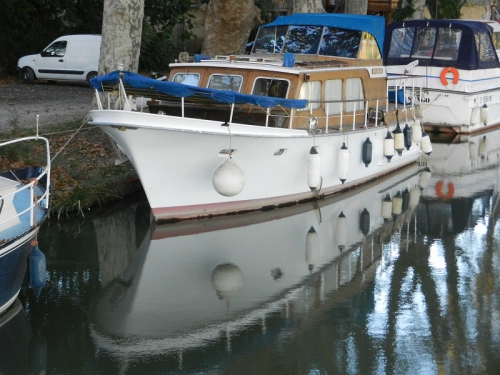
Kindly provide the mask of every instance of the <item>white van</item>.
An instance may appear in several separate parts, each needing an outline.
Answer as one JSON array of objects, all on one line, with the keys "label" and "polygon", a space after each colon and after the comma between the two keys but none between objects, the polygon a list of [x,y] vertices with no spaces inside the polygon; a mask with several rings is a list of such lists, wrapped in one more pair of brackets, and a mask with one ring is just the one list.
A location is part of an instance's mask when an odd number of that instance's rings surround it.
[{"label": "white van", "polygon": [[55,40],[39,54],[24,56],[18,60],[18,69],[21,77],[25,83],[32,83],[36,79],[59,80],[84,81],[88,83],[91,78],[97,75],[100,52],[101,35],[70,35],[60,37]]}]

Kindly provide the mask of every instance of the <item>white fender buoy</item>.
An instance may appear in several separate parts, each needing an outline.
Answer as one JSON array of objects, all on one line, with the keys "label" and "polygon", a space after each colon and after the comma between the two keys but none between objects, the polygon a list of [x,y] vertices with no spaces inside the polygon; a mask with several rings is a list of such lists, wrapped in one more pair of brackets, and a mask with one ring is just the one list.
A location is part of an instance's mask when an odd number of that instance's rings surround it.
[{"label": "white fender buoy", "polygon": [[370,215],[369,211],[365,208],[364,208],[360,215],[360,229],[364,236],[365,234],[365,236],[369,233],[370,227]]},{"label": "white fender buoy", "polygon": [[470,125],[473,126],[477,125],[479,123],[481,115],[480,112],[480,108],[478,107],[474,107],[471,112]]},{"label": "white fender buoy", "polygon": [[306,239],[305,260],[307,265],[308,263],[308,268],[311,272],[313,270],[314,266],[319,264],[319,236],[312,225],[306,235]]},{"label": "white fender buoy", "polygon": [[243,172],[236,164],[230,156],[214,173],[212,180],[213,186],[218,193],[224,196],[234,196],[238,194],[243,190],[245,183],[245,178]]},{"label": "white fender buoy", "polygon": [[469,144],[469,152],[470,158],[471,160],[475,160],[477,158],[478,154],[478,149],[477,145],[474,141],[470,141]]},{"label": "white fender buoy", "polygon": [[384,140],[384,155],[387,159],[389,163],[390,162],[394,154],[394,139],[391,134],[390,131],[387,131],[387,134]]},{"label": "white fender buoy", "polygon": [[403,199],[403,198],[400,191],[398,191],[393,198],[392,211],[393,218],[398,216],[402,213]]},{"label": "white fender buoy", "polygon": [[432,174],[430,169],[429,168],[425,168],[421,173],[419,177],[418,186],[419,186],[421,190],[423,190],[427,187]]},{"label": "white fender buoy", "polygon": [[388,221],[391,217],[392,211],[392,200],[389,195],[388,193],[387,193],[382,202],[382,210],[381,214],[384,221]]},{"label": "white fender buoy", "polygon": [[365,165],[365,167],[368,167],[372,160],[372,155],[373,145],[369,138],[370,137],[367,137],[362,146],[362,160]]},{"label": "white fender buoy", "polygon": [[308,157],[308,166],[307,179],[308,185],[312,191],[316,191],[315,190],[321,187],[321,157],[317,151],[316,146],[312,146],[310,150]]},{"label": "white fender buoy", "polygon": [[212,273],[211,278],[212,285],[215,290],[217,295],[219,299],[230,300],[242,286],[243,282],[243,273],[239,267],[231,263],[225,263],[217,266]]},{"label": "white fender buoy", "polygon": [[417,186],[415,186],[410,192],[409,203],[409,207],[412,211],[413,210],[418,206],[420,200],[421,192],[420,188]]},{"label": "white fender buoy", "polygon": [[405,145],[404,135],[400,127],[399,123],[398,123],[396,128],[393,133],[394,135],[394,148],[397,152],[399,156],[401,156],[404,149]]},{"label": "white fender buoy", "polygon": [[482,158],[480,159],[485,159],[485,158],[487,154],[487,140],[486,136],[483,136],[480,141],[479,146],[479,156]]},{"label": "white fender buoy", "polygon": [[420,121],[421,120],[415,119],[411,127],[412,137],[413,142],[417,143],[415,144],[420,144],[422,136],[422,129]]},{"label": "white fender buoy", "polygon": [[485,104],[481,107],[480,111],[481,115],[481,121],[485,126],[488,124],[489,118],[489,109],[485,102]]},{"label": "white fender buoy", "polygon": [[430,138],[428,134],[424,133],[422,135],[421,142],[421,146],[424,153],[429,156],[432,152],[432,146]]},{"label": "white fender buoy", "polygon": [[344,142],[339,152],[338,159],[338,176],[343,185],[348,176],[349,160],[349,151]]},{"label": "white fender buoy", "polygon": [[337,221],[337,233],[336,235],[338,247],[339,251],[344,251],[347,243],[347,219],[343,212],[343,210],[339,215]]},{"label": "white fender buoy", "polygon": [[408,124],[405,124],[404,131],[403,129],[404,139],[404,144],[407,150],[410,150],[412,143],[412,130]]}]

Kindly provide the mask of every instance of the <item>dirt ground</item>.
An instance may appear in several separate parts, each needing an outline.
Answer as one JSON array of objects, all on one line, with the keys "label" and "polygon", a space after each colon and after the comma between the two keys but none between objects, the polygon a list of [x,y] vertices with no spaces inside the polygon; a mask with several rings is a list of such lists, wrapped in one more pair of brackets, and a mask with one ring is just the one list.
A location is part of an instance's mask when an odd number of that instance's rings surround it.
[{"label": "dirt ground", "polygon": [[53,125],[84,119],[89,111],[94,95],[94,91],[84,83],[68,83],[60,82],[52,83],[44,81],[29,85],[22,83],[0,83],[0,133],[17,129],[35,128],[36,122],[36,115],[39,115],[39,129],[46,129]]},{"label": "dirt ground", "polygon": [[[51,211],[57,218],[73,212],[83,215],[90,207],[99,206],[117,200],[141,190],[141,186],[131,163],[124,163],[119,166],[115,166],[116,153],[104,132],[96,128],[82,125],[92,105],[94,91],[85,84],[73,83],[50,83],[41,81],[31,85],[11,80],[7,81],[0,79],[0,139],[23,135],[33,135],[36,128],[36,115],[39,114],[39,134],[48,138],[50,143],[52,166],[51,174],[52,190]],[[3,167],[14,168],[23,168],[26,162],[30,166],[35,153],[26,155],[9,153],[0,159]]]}]

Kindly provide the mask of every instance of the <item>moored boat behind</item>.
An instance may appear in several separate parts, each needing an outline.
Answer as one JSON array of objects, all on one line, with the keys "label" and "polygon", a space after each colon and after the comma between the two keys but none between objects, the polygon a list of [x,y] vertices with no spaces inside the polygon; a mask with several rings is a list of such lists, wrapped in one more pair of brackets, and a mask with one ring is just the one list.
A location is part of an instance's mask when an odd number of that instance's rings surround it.
[{"label": "moored boat behind", "polygon": [[422,119],[425,129],[439,132],[474,133],[500,125],[500,65],[497,51],[500,32],[500,24],[493,21],[445,20],[410,20],[392,23],[388,26],[384,45],[384,60],[388,74],[415,76],[423,77],[422,87],[416,88],[399,87],[401,101],[422,104]]},{"label": "moored boat behind", "polygon": [[[117,71],[91,80],[97,94],[98,109],[90,111],[92,125],[99,126],[131,161],[140,178],[156,221],[175,220],[240,212],[290,204],[331,194],[362,184],[415,162],[421,156],[423,147],[430,154],[431,147],[418,122],[412,126],[419,110],[416,106],[390,106],[387,100],[388,82],[381,56],[385,22],[383,17],[333,14],[297,14],[279,18],[272,23],[261,27],[250,55],[209,57],[196,55],[193,62],[182,55],[182,61],[172,64],[168,82],[154,80],[128,72]],[[150,99],[147,108],[137,104],[145,97]]]},{"label": "moored boat behind", "polygon": [[31,285],[37,293],[43,287],[45,264],[43,255],[38,248],[36,240],[40,225],[47,218],[49,206],[50,178],[50,153],[48,139],[41,137],[36,136],[17,139],[0,143],[0,149],[9,146],[20,143],[32,146],[32,142],[42,142],[46,152],[46,165],[42,167],[36,166],[15,170],[9,170],[0,174],[0,314],[14,303],[22,285],[28,266],[29,258],[32,275],[30,279]]}]

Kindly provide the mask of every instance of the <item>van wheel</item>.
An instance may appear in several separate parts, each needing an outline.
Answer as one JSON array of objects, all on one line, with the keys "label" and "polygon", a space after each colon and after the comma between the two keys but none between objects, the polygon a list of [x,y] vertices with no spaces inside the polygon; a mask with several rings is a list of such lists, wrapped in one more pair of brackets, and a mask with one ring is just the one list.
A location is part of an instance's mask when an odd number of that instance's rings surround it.
[{"label": "van wheel", "polygon": [[86,81],[89,86],[89,87],[93,87],[90,84],[90,80],[95,77],[97,76],[97,72],[93,71],[94,72],[89,72],[86,78]]},{"label": "van wheel", "polygon": [[25,84],[31,84],[34,82],[35,76],[33,70],[30,68],[24,68],[22,74],[22,78]]}]

